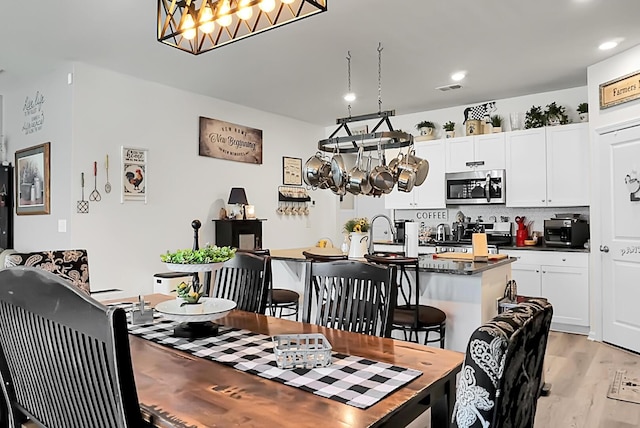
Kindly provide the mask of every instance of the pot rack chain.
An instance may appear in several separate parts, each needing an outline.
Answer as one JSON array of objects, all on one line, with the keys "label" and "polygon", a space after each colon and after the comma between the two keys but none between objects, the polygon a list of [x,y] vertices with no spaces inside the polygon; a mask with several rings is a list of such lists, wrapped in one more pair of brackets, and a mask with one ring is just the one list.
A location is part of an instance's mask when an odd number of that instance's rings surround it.
[{"label": "pot rack chain", "polygon": [[381,53],[383,49],[380,41],[377,49],[378,53],[378,104],[379,108],[378,113],[381,113],[382,109],[381,87]]},{"label": "pot rack chain", "polygon": [[[348,69],[348,89],[347,94],[351,95],[351,55],[349,50],[346,59],[347,59]],[[351,117],[351,103],[349,100],[348,105],[348,116]]]}]

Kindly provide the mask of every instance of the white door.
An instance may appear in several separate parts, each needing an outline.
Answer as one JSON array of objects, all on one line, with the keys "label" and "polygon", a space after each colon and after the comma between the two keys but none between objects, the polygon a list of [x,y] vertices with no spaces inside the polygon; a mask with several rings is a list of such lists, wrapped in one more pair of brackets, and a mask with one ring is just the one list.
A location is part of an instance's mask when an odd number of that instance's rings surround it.
[{"label": "white door", "polygon": [[[627,176],[640,179],[640,126],[635,126],[598,136],[598,145],[601,149],[601,163],[603,170],[601,188],[602,218],[602,241],[600,249],[602,258],[603,322],[603,337],[605,341],[640,353],[640,311],[637,306],[640,301],[640,201],[631,201],[630,185],[624,182],[630,180]],[[640,196],[640,191],[635,195]]]}]

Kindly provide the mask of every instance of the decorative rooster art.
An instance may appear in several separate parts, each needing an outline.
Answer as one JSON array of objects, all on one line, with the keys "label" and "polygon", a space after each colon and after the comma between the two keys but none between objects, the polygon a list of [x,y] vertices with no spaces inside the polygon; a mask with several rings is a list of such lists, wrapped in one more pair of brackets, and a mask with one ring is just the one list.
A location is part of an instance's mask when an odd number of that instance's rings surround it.
[{"label": "decorative rooster art", "polygon": [[135,173],[131,172],[126,172],[125,176],[131,185],[133,185],[133,189],[136,190],[140,190],[139,187],[144,178],[141,169],[137,169],[136,168]]}]

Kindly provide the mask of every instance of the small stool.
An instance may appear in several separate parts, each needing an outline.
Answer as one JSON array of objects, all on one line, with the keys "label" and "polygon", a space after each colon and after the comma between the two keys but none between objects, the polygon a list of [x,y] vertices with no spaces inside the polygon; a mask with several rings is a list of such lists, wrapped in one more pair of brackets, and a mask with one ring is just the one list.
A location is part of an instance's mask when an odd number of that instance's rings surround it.
[{"label": "small stool", "polygon": [[[419,259],[401,256],[386,256],[364,255],[368,261],[381,264],[395,264],[398,269],[398,276],[397,283],[399,294],[404,302],[395,307],[393,314],[392,330],[403,330],[405,340],[413,341],[412,338],[415,332],[415,342],[418,343],[418,332],[425,332],[424,344],[440,342],[440,348],[444,349],[445,341],[446,313],[436,307],[419,304]],[[415,287],[411,288],[411,282],[406,268],[414,268],[416,274]],[[431,332],[439,333],[436,339],[428,339]],[[415,304],[410,303],[415,291]],[[402,286],[405,278],[408,287]],[[407,340],[407,331],[409,335]]]},{"label": "small stool", "polygon": [[[294,291],[286,289],[277,289],[271,289],[269,295],[268,306],[271,316],[284,317],[295,316],[295,320],[298,321],[299,305],[300,294]],[[283,313],[286,308],[287,312]]]}]

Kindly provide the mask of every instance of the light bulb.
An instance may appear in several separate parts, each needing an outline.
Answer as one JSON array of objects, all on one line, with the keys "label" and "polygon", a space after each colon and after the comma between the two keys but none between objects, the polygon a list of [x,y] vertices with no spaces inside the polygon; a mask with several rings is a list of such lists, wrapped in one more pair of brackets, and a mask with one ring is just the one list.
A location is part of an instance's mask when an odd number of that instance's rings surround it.
[{"label": "light bulb", "polygon": [[603,43],[599,45],[599,49],[602,50],[609,50],[614,48],[618,45],[617,41],[612,40]]},{"label": "light bulb", "polygon": [[466,76],[466,73],[462,71],[458,72],[457,72],[451,75],[451,79],[455,81],[459,81],[463,80]]},{"label": "light bulb", "polygon": [[348,93],[343,96],[344,100],[348,102],[352,102],[356,100],[356,96],[355,93],[351,92]]},{"label": "light bulb", "polygon": [[275,0],[262,0],[259,4],[260,9],[265,12],[270,12],[275,9]]},{"label": "light bulb", "polygon": [[220,16],[216,21],[219,25],[225,27],[229,26],[232,22],[232,18],[229,14],[230,8],[229,0],[221,0],[221,5],[218,11],[218,16]]},{"label": "light bulb", "polygon": [[238,11],[236,13],[239,19],[246,20],[250,19],[251,18],[253,14],[253,10],[251,6],[248,6],[251,0],[240,0],[239,5]]},{"label": "light bulb", "polygon": [[183,32],[183,37],[189,40],[190,40],[196,37],[195,23],[190,13],[187,13],[186,17],[185,18],[181,27],[181,29]]},{"label": "light bulb", "polygon": [[215,25],[212,20],[213,16],[213,12],[210,6],[205,6],[204,10],[202,13],[200,20],[201,24],[200,28],[203,33],[209,34],[213,32]]}]

